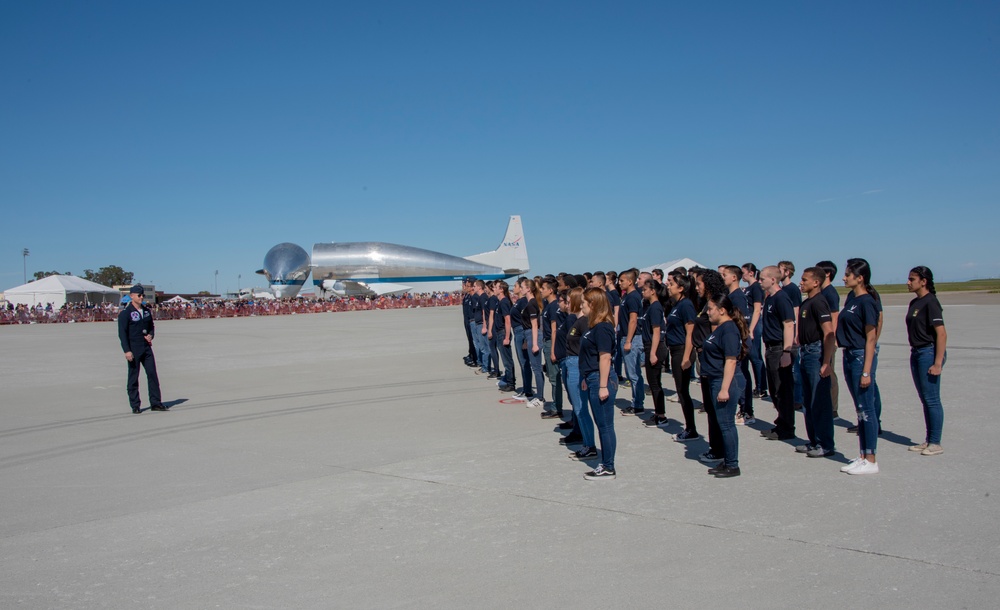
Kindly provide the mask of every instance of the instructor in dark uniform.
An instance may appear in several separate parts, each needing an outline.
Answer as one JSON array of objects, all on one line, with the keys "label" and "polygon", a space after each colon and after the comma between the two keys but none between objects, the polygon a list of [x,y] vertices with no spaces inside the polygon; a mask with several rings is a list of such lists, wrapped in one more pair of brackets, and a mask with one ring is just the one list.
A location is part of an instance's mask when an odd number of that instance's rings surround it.
[{"label": "instructor in dark uniform", "polygon": [[129,294],[131,301],[118,315],[118,334],[128,365],[127,391],[133,414],[141,413],[141,401],[138,387],[140,364],[144,367],[147,375],[149,399],[152,411],[167,411],[161,401],[160,389],[151,345],[154,337],[154,323],[152,313],[148,306],[143,303],[144,295],[144,288],[137,284],[130,289]]}]

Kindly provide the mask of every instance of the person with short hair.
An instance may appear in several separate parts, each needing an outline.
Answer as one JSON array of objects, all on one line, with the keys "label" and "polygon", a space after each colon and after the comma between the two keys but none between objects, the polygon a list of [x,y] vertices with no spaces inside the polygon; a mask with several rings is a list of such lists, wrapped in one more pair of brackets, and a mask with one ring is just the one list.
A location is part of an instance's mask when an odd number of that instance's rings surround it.
[{"label": "person with short hair", "polygon": [[555,334],[559,323],[560,313],[556,295],[557,283],[554,278],[545,278],[540,285],[541,295],[544,301],[541,320],[543,335],[543,349],[542,360],[550,383],[553,396],[553,403],[551,407],[546,404],[541,415],[542,419],[559,418],[563,417],[563,399],[561,375],[554,347]]},{"label": "person with short hair", "polygon": [[[750,303],[739,284],[742,273],[741,267],[733,265],[724,265],[719,269],[725,283],[729,298],[735,308],[743,317],[745,324],[749,330],[752,320],[752,311]],[[751,383],[750,360],[748,356],[752,343],[748,343],[747,348],[747,355],[739,360],[740,371],[746,381],[744,385],[744,394],[740,399],[738,404],[739,408],[735,420],[738,425],[751,425],[755,423],[753,403],[753,393]],[[752,341],[748,334],[748,341]]]},{"label": "person with short hair", "polygon": [[750,328],[752,338],[749,355],[754,381],[754,389],[752,394],[754,398],[765,398],[767,394],[767,377],[765,373],[765,365],[762,353],[762,309],[765,296],[759,280],[759,272],[755,264],[749,262],[742,265],[742,280],[748,284],[745,293],[752,309]]},{"label": "person with short hair", "polygon": [[[525,309],[524,314],[530,326],[526,331],[527,350],[530,368],[532,372],[537,392],[533,398],[527,401],[527,407],[541,408],[545,407],[544,388],[544,382],[542,370],[542,362],[543,354],[542,350],[541,313],[543,306],[542,299],[535,282],[530,280],[523,285],[526,290],[523,294],[528,298],[528,303]],[[529,381],[525,381],[526,388]]]},{"label": "person with short hair", "polygon": [[[822,289],[822,294],[827,301],[830,309],[834,332],[835,334],[840,308],[840,296],[832,282],[836,277],[838,269],[834,262],[827,260],[818,262],[815,266],[823,270],[826,275]],[[833,419],[837,418],[839,414],[839,380],[835,370],[836,358],[830,360],[831,384],[831,396]]]},{"label": "person with short hair", "polygon": [[813,458],[828,457],[835,454],[831,383],[831,368],[829,364],[836,351],[836,338],[828,301],[822,294],[822,286],[827,273],[819,267],[810,267],[803,272],[800,282],[801,291],[808,297],[801,304],[797,331],[803,384],[803,412],[807,436],[807,444],[796,447],[796,451]]},{"label": "person with short hair", "polygon": [[645,422],[646,427],[657,427],[667,425],[669,421],[665,414],[665,404],[661,378],[663,366],[668,356],[664,335],[665,319],[663,303],[667,300],[667,288],[654,279],[649,279],[643,284],[642,295],[647,304],[643,311],[641,328],[644,348],[646,378],[649,384],[654,405],[654,415]]},{"label": "person with short hair", "polygon": [[780,288],[781,272],[777,266],[768,266],[761,270],[760,282],[767,295],[763,305],[762,339],[767,351],[765,355],[769,387],[777,415],[774,428],[760,433],[769,440],[789,440],[795,438],[795,420],[792,391],[793,392],[792,361],[797,357],[794,334],[794,311],[789,296]]},{"label": "person with short hair", "polygon": [[943,367],[946,362],[947,335],[944,324],[942,307],[937,299],[932,270],[924,266],[911,268],[907,283],[908,291],[915,294],[908,307],[905,320],[909,344],[911,348],[910,361],[911,376],[923,408],[926,430],[925,441],[908,449],[929,456],[939,455],[944,452],[941,443],[944,416],[940,395],[940,383]]},{"label": "person with short hair", "polygon": [[644,413],[644,382],[639,367],[644,360],[642,335],[638,323],[638,316],[642,309],[642,297],[636,287],[637,274],[633,271],[628,270],[619,275],[619,283],[624,292],[618,318],[618,329],[619,347],[626,376],[630,383],[632,395],[629,407],[621,411],[623,415]]},{"label": "person with short hair", "polygon": [[666,329],[665,336],[671,361],[671,366],[675,387],[685,422],[685,429],[674,436],[674,441],[685,442],[699,438],[698,434],[693,402],[690,395],[690,383],[694,353],[692,338],[697,314],[691,298],[693,291],[691,277],[674,270],[668,274],[668,293],[674,303],[665,323]]},{"label": "person with short hair", "polygon": [[501,392],[513,392],[516,388],[516,378],[512,348],[512,304],[508,284],[502,280],[497,280],[495,284],[495,292],[499,300],[494,323],[493,332],[503,369],[498,385]]},{"label": "person with short hair", "polygon": [[141,399],[138,386],[140,366],[145,369],[151,411],[167,411],[166,407],[162,404],[160,388],[152,346],[155,333],[155,325],[151,308],[144,302],[144,286],[137,284],[130,288],[129,293],[130,302],[118,315],[118,334],[127,364],[128,371],[126,389],[133,415],[141,413]]}]

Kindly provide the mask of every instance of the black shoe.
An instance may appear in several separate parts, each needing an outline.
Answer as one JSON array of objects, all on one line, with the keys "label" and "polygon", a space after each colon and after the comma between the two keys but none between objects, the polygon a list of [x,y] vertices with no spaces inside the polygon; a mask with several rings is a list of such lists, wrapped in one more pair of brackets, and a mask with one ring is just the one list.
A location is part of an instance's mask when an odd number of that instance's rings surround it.
[{"label": "black shoe", "polygon": [[664,416],[654,416],[643,423],[647,427],[655,427],[664,426],[669,423],[669,419]]},{"label": "black shoe", "polygon": [[645,388],[645,394],[648,395],[652,395],[652,392],[651,387],[647,386]]},{"label": "black shoe", "polygon": [[558,412],[554,411],[545,411],[539,416],[543,419],[552,419],[559,418],[562,416]]},{"label": "black shoe", "polygon": [[780,434],[775,431],[768,431],[768,433],[762,436],[768,440],[772,440],[783,441],[796,439],[796,436],[793,434],[790,435],[786,434]]},{"label": "black shoe", "polygon": [[570,434],[559,439],[559,444],[562,445],[578,444],[582,443],[582,435],[576,434],[578,435]]},{"label": "black shoe", "polygon": [[803,411],[804,407],[802,403],[794,403],[793,408],[796,411]]},{"label": "black shoe", "polygon": [[752,393],[753,398],[760,399],[761,397],[761,393],[760,391],[755,389]]},{"label": "black shoe", "polygon": [[575,424],[571,421],[567,421],[569,422],[564,422],[556,426],[557,429],[562,430],[572,430]]},{"label": "black shoe", "polygon": [[502,385],[497,388],[501,392],[512,392],[516,390],[515,386],[509,385]]},{"label": "black shoe", "polygon": [[717,478],[727,478],[736,477],[741,475],[740,469],[737,467],[724,467],[713,474]]},{"label": "black shoe", "polygon": [[707,474],[714,475],[721,471],[726,469],[724,461],[713,466],[707,470]]},{"label": "black shoe", "polygon": [[141,413],[141,408],[137,407],[133,407],[131,410],[133,414],[137,414]]},{"label": "black shoe", "polygon": [[568,457],[575,460],[582,460],[589,459],[597,457],[597,451],[595,447],[588,447],[584,446],[584,447],[577,451],[570,453]]},{"label": "black shoe", "polygon": [[490,372],[487,377],[489,379],[497,379],[501,376],[498,373],[494,372]]},{"label": "black shoe", "polygon": [[155,405],[157,406],[153,406],[149,409],[152,411],[156,411],[165,412],[168,410],[165,406],[161,405]]},{"label": "black shoe", "polygon": [[644,413],[646,411],[643,409],[636,409],[632,407],[627,408],[622,410],[620,415],[636,415]]},{"label": "black shoe", "polygon": [[847,432],[850,433],[858,433],[858,426],[856,425],[852,425],[847,428]]}]

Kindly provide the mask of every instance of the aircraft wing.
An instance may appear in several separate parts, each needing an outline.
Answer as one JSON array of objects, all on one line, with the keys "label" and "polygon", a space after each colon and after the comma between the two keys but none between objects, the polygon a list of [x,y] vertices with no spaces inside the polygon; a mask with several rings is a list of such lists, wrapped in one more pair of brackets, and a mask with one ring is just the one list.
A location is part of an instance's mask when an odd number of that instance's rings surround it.
[{"label": "aircraft wing", "polygon": [[407,285],[387,283],[379,283],[366,284],[369,290],[373,291],[380,296],[390,294],[394,294],[408,292],[412,291],[412,287]]}]

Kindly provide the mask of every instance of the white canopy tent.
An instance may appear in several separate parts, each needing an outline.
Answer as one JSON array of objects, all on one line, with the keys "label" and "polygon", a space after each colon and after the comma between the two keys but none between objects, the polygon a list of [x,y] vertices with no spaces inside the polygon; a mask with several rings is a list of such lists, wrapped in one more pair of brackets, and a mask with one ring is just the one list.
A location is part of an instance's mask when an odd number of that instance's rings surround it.
[{"label": "white canopy tent", "polygon": [[704,266],[690,258],[682,258],[642,268],[641,271],[650,272],[656,268],[662,269],[665,275],[674,269],[678,267],[683,267],[687,269],[694,267],[702,267]]},{"label": "white canopy tent", "polygon": [[16,304],[24,304],[30,306],[51,304],[56,308],[62,307],[66,303],[80,303],[84,302],[97,303],[119,303],[122,294],[116,289],[98,284],[78,277],[66,275],[52,275],[42,279],[9,289],[3,292],[6,301]]},{"label": "white canopy tent", "polygon": [[173,297],[163,302],[165,303],[176,304],[180,304],[191,303],[192,301],[183,297],[179,295],[176,295]]}]

